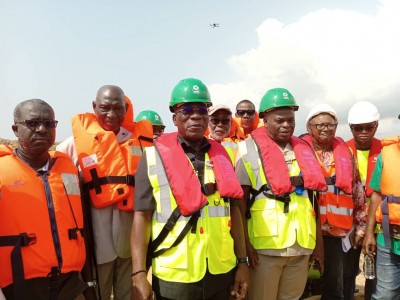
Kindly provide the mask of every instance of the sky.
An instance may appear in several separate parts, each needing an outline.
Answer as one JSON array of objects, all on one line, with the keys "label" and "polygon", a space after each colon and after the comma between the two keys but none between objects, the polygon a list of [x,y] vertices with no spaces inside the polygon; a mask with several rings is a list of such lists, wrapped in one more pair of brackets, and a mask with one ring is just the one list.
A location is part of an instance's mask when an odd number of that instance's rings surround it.
[{"label": "sky", "polygon": [[[147,1],[125,0],[70,0],[66,1],[22,0],[0,0],[0,137],[11,139],[15,138],[11,129],[13,111],[16,104],[26,99],[41,98],[54,108],[58,122],[56,139],[60,141],[71,135],[70,118],[76,114],[92,111],[91,104],[99,88],[106,84],[114,84],[121,87],[134,104],[135,114],[147,109],[154,110],[160,114],[169,132],[175,130],[168,107],[172,89],[183,78],[193,77],[202,80],[208,87],[214,104],[223,103],[234,109],[239,100],[250,99],[258,108],[261,99],[267,90],[277,87],[287,88],[294,96],[300,108],[296,115],[296,134],[304,133],[306,115],[318,103],[330,103],[340,116],[337,135],[347,139],[351,136],[346,116],[352,104],[360,100],[369,100],[377,106],[381,115],[377,136],[381,138],[400,134],[400,122],[397,118],[400,110],[400,1],[396,0],[248,0],[244,1],[228,0],[180,0]],[[218,23],[220,27],[212,28],[212,23]]]}]

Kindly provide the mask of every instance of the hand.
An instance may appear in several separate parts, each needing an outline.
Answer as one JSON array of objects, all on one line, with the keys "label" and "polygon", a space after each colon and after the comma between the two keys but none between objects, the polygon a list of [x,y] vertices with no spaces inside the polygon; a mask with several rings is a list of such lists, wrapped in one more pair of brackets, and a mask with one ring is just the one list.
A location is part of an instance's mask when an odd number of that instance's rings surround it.
[{"label": "hand", "polygon": [[257,252],[254,248],[250,242],[248,243],[246,243],[246,249],[249,260],[250,268],[255,269],[258,264],[259,264],[259,260]]},{"label": "hand", "polygon": [[362,246],[363,241],[363,237],[357,234],[356,235],[355,233],[354,238],[353,248],[356,249],[361,246]]},{"label": "hand", "polygon": [[310,262],[313,264],[313,268],[319,270],[320,274],[322,275],[324,272],[324,251],[323,246],[321,250],[320,247],[316,247],[310,257]]},{"label": "hand", "polygon": [[150,284],[147,279],[147,274],[143,272],[143,273],[138,274],[132,278],[132,300],[152,300],[153,298],[153,293],[152,288]]},{"label": "hand", "polygon": [[370,233],[367,231],[363,241],[362,250],[363,254],[366,255],[376,255],[376,242],[375,235],[372,233]]},{"label": "hand", "polygon": [[240,263],[237,268],[235,275],[234,284],[231,290],[231,298],[241,300],[246,298],[248,291],[250,279],[249,268],[247,265],[248,264]]}]

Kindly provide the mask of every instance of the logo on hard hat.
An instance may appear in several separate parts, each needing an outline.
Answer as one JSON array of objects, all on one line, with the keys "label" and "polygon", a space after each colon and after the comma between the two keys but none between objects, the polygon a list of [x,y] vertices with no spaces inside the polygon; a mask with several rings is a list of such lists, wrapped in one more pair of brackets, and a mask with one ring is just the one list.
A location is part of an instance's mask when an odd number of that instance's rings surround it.
[{"label": "logo on hard hat", "polygon": [[159,120],[159,116],[157,115],[155,115],[155,120]]},{"label": "logo on hard hat", "polygon": [[284,99],[289,99],[288,93],[284,92],[283,91],[282,95]]},{"label": "logo on hard hat", "polygon": [[195,85],[193,85],[192,89],[193,93],[199,93],[199,86]]}]

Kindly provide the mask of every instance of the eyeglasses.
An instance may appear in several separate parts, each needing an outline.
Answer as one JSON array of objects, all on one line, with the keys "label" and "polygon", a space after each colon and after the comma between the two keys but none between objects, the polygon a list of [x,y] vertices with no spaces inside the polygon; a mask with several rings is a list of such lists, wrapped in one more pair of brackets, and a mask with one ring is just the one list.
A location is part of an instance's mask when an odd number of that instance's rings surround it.
[{"label": "eyeglasses", "polygon": [[252,116],[256,115],[255,114],[255,110],[237,110],[236,113],[238,116],[242,117],[246,114],[251,117]]},{"label": "eyeglasses", "polygon": [[327,123],[313,124],[309,123],[310,125],[314,127],[318,130],[320,131],[324,129],[324,128],[328,128],[328,130],[332,130],[336,129],[336,128],[338,124],[336,123]]},{"label": "eyeglasses", "polygon": [[377,126],[377,122],[376,122],[374,123],[373,123],[365,125],[350,125],[350,128],[356,132],[360,132],[365,131],[369,132],[373,131],[376,127]]},{"label": "eyeglasses", "polygon": [[22,124],[29,128],[37,129],[42,123],[46,128],[56,128],[58,123],[58,121],[56,120],[22,120],[24,121],[14,122],[17,124]]},{"label": "eyeglasses", "polygon": [[175,111],[177,113],[181,113],[186,116],[191,115],[192,115],[196,112],[201,115],[208,115],[208,111],[207,106],[201,106],[196,108],[189,106],[185,106]]},{"label": "eyeglasses", "polygon": [[214,125],[218,125],[220,123],[223,125],[228,125],[231,121],[231,119],[217,119],[215,118],[211,119],[210,117],[210,122]]}]

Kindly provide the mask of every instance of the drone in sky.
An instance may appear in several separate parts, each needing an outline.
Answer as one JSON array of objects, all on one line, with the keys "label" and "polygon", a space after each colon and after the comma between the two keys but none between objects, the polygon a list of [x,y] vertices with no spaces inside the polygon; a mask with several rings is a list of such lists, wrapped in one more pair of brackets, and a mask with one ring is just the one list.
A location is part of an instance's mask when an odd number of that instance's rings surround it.
[{"label": "drone in sky", "polygon": [[212,28],[218,28],[219,27],[219,23],[213,23],[209,24]]}]

